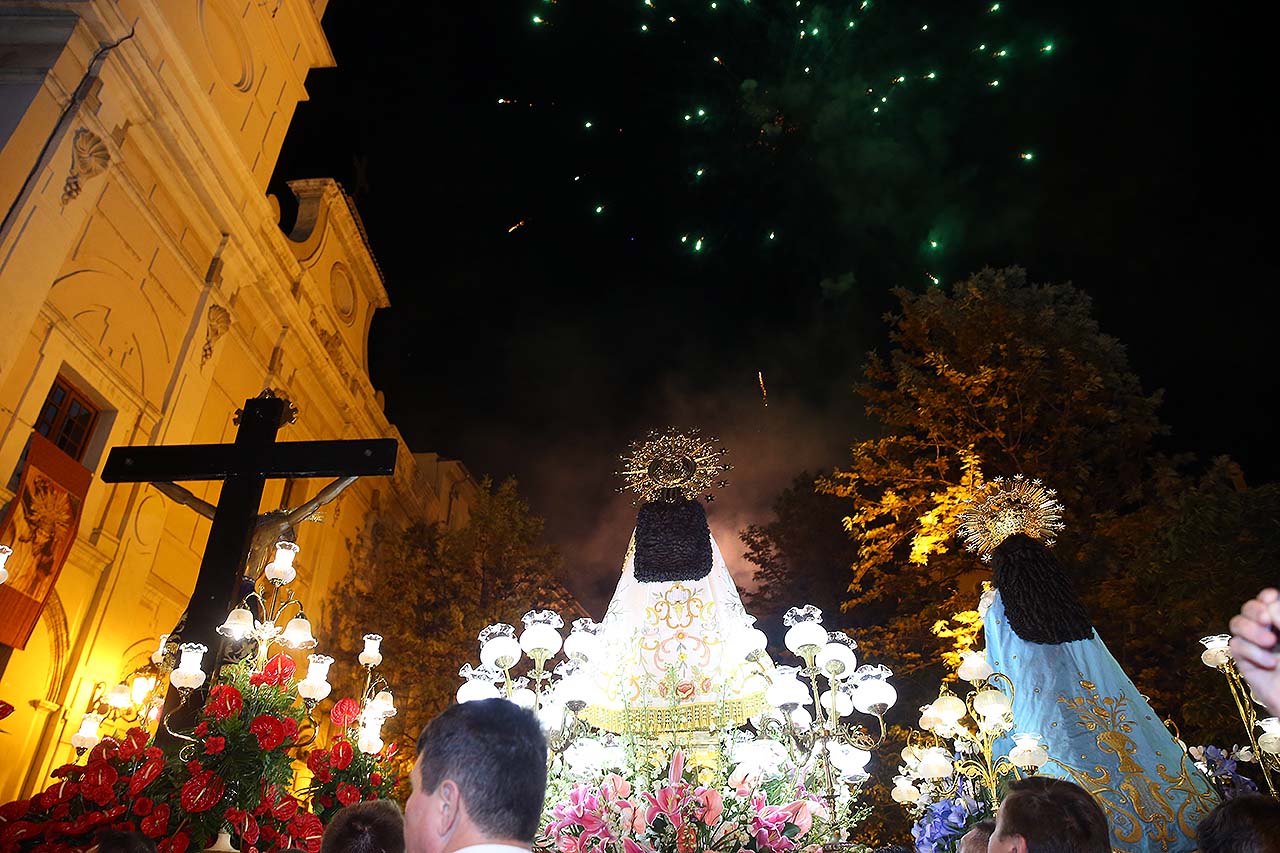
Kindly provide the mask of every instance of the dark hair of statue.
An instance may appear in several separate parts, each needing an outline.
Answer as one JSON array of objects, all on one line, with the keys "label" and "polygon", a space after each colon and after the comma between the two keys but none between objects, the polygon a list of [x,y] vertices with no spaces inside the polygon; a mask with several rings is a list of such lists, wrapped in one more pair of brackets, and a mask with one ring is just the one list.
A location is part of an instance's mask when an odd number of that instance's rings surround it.
[{"label": "dark hair of statue", "polygon": [[491,840],[532,843],[542,816],[546,785],[546,743],[540,725],[532,713],[504,699],[487,699],[452,705],[425,727],[417,742],[421,791],[433,794],[446,778],[457,785],[468,815],[477,828]]},{"label": "dark hair of statue", "polygon": [[1198,824],[1196,832],[1197,845],[1202,853],[1271,853],[1280,849],[1280,801],[1263,794],[1243,794],[1222,802]]},{"label": "dark hair of statue", "polygon": [[1011,782],[1007,794],[1002,802],[997,818],[998,833],[1004,840],[1014,835],[1022,836],[1030,853],[1111,853],[1111,838],[1105,813],[1095,798],[1081,787],[1065,780],[1048,777],[1034,776]]},{"label": "dark hair of statue", "polygon": [[324,830],[320,853],[402,853],[405,849],[403,816],[398,806],[390,800],[372,800],[352,804],[339,809]]},{"label": "dark hair of statue", "polygon": [[641,507],[637,516],[635,539],[634,573],[639,582],[671,582],[683,580],[697,580],[707,576],[712,568],[712,553],[709,527],[702,504],[695,500],[679,500],[674,502],[658,501],[648,503]]},{"label": "dark hair of statue", "polygon": [[1093,627],[1065,569],[1046,546],[1025,534],[1019,533],[1008,537],[995,548],[993,554],[994,584],[1000,593],[1010,626],[1019,637],[1029,642],[1044,644],[1058,644],[1093,637]]}]

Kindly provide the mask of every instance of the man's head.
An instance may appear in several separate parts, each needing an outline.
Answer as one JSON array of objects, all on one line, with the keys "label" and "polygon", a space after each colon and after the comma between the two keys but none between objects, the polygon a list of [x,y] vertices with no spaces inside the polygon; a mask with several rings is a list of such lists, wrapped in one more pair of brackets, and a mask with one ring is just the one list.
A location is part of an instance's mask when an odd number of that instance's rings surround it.
[{"label": "man's head", "polygon": [[144,834],[139,832],[103,831],[97,837],[97,853],[156,853],[157,848],[155,842]]},{"label": "man's head", "polygon": [[426,726],[417,743],[417,760],[412,774],[413,792],[405,809],[406,842],[409,853],[447,853],[475,843],[505,843],[529,847],[538,828],[544,802],[546,781],[546,743],[535,715],[502,698],[453,705]]},{"label": "man's head", "polygon": [[1034,776],[1010,783],[1008,794],[1001,803],[988,848],[991,853],[1111,853],[1109,830],[1104,812],[1096,800],[1086,791],[1073,783],[1053,778]]},{"label": "man's head", "polygon": [[353,804],[340,809],[325,828],[320,853],[403,853],[405,846],[403,816],[396,804],[388,800],[373,800]]},{"label": "man's head", "polygon": [[1198,824],[1196,838],[1201,853],[1267,853],[1280,847],[1280,801],[1262,794],[1245,794],[1224,801]]},{"label": "man's head", "polygon": [[995,821],[987,819],[976,823],[961,839],[957,853],[987,853],[989,840],[995,828]]}]

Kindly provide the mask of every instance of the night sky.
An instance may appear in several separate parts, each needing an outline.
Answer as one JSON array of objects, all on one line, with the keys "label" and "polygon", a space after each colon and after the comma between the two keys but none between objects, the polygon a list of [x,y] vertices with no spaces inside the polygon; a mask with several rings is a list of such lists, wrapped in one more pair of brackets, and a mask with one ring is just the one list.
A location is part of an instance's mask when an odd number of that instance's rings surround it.
[{"label": "night sky", "polygon": [[[1072,281],[1092,296],[1102,328],[1125,343],[1144,388],[1164,388],[1169,450],[1234,457],[1255,485],[1280,475],[1267,441],[1273,430],[1275,293],[1265,182],[1274,142],[1264,130],[1272,104],[1269,35],[1248,11],[1229,4],[1102,4],[927,2],[878,0],[872,9],[721,0],[713,13],[705,2],[587,0],[462,2],[332,0],[323,20],[339,67],[312,72],[272,185],[291,221],[287,179],[333,176],[356,197],[393,304],[373,321],[372,378],[410,447],[463,460],[476,475],[515,476],[565,555],[568,586],[597,612],[616,579],[635,511],[614,490],[617,453],[653,427],[699,426],[731,448],[732,484],[710,508],[713,530],[741,580],[739,527],[766,518],[773,496],[798,473],[841,464],[847,445],[869,434],[851,389],[866,350],[883,347],[890,286],[920,289],[990,266],[1023,265],[1033,281]],[[797,22],[807,15],[820,34],[799,40]],[[769,406],[762,403],[756,372],[765,374]]]}]

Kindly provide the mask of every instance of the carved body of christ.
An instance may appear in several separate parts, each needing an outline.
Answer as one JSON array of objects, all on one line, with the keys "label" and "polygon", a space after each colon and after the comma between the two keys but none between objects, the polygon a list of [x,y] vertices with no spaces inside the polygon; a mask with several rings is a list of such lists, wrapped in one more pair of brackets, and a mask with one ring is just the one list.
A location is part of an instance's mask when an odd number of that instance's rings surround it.
[{"label": "carved body of christ", "polygon": [[[212,518],[212,523],[182,633],[182,642],[206,644],[212,654],[206,655],[206,671],[214,670],[220,661],[223,638],[215,632],[235,603],[248,558],[255,548],[273,544],[279,535],[332,499],[359,476],[391,475],[396,465],[397,443],[394,439],[276,442],[276,435],[291,407],[286,400],[267,392],[245,402],[234,444],[113,447],[101,475],[104,483],[155,483],[165,494]],[[293,510],[267,514],[260,519],[258,513],[266,479],[339,477],[311,501]],[[223,480],[223,486],[216,506],[203,502],[173,482]],[[177,690],[170,689],[161,714],[170,713],[178,703]]]}]

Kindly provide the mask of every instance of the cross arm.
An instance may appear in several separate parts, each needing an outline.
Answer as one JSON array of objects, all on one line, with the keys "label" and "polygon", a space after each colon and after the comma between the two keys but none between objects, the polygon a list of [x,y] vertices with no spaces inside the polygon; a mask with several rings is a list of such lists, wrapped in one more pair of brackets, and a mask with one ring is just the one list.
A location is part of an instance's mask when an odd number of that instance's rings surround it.
[{"label": "cross arm", "polygon": [[279,478],[337,477],[391,475],[394,471],[398,447],[395,439],[347,440],[283,442],[262,447],[250,447],[234,444],[176,445],[112,448],[100,478],[109,483],[222,480],[230,476],[243,475]]}]

